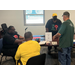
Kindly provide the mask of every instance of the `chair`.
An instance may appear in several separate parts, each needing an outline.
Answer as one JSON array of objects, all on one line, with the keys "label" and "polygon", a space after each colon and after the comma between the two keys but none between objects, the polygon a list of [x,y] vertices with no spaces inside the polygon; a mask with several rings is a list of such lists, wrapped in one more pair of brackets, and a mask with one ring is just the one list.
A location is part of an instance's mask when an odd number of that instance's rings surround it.
[{"label": "chair", "polygon": [[1,65],[3,56],[5,56],[5,60],[8,60],[6,59],[7,57],[8,56],[14,57],[13,58],[14,62],[15,62],[14,55],[16,54],[14,54],[16,50],[17,49],[3,49],[2,47],[1,54],[1,59],[0,63]]},{"label": "chair", "polygon": [[4,32],[4,35],[6,33],[8,29],[6,24],[4,23],[2,24],[1,25],[1,26]]},{"label": "chair", "polygon": [[3,38],[1,38],[0,41],[0,54],[3,46],[3,42],[2,44],[3,41]]},{"label": "chair", "polygon": [[[0,53],[1,57],[0,66],[2,62],[3,53],[2,52],[3,42],[3,38],[1,38],[0,41]],[[5,57],[5,59],[6,59],[6,58]]]},{"label": "chair", "polygon": [[[3,48],[3,38],[1,38],[0,41],[0,53],[1,57],[0,64],[1,66],[3,56],[5,56],[5,61],[8,55],[9,56],[14,57],[12,56],[11,55],[12,52],[9,51],[9,49],[3,49],[2,46]],[[13,49],[10,49],[11,50],[13,51]],[[15,50],[16,50],[16,49],[15,48]],[[7,55],[7,53],[8,53],[8,54]]]},{"label": "chair", "polygon": [[46,54],[42,54],[31,58],[28,60],[26,65],[45,65],[45,62]]},{"label": "chair", "polygon": [[0,28],[0,40],[2,37],[2,28]]}]

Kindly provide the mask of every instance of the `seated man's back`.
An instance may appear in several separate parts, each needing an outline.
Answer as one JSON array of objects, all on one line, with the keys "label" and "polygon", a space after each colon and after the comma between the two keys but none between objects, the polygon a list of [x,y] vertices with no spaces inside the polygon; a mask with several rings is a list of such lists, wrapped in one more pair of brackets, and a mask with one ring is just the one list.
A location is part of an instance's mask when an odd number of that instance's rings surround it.
[{"label": "seated man's back", "polygon": [[40,46],[38,42],[36,41],[32,41],[32,37],[33,39],[31,32],[27,32],[26,34],[25,32],[25,38],[26,42],[23,43],[19,46],[15,56],[15,59],[18,60],[20,59],[23,65],[26,65],[27,62],[29,58],[30,58],[34,56],[40,55]]},{"label": "seated man's back", "polygon": [[34,56],[40,55],[40,44],[39,46],[38,42],[30,40],[30,41],[25,42],[19,46],[15,56],[15,59],[18,60],[20,59],[23,65],[25,65],[29,58],[33,57]]}]

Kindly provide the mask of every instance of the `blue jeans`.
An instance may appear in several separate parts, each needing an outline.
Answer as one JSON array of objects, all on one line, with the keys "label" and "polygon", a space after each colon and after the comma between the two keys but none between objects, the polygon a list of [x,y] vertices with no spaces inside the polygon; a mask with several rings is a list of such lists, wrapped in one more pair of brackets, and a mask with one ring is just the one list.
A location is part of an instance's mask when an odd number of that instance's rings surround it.
[{"label": "blue jeans", "polygon": [[66,48],[62,48],[62,52],[59,51],[58,54],[58,59],[61,65],[70,65],[71,63],[71,53],[72,47],[68,47]]}]

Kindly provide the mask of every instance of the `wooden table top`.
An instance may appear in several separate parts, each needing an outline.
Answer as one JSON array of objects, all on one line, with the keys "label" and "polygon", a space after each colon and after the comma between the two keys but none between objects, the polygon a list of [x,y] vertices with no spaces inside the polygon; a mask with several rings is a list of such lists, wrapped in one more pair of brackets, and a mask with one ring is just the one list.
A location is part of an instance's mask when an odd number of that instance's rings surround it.
[{"label": "wooden table top", "polygon": [[[46,43],[40,46],[58,46],[59,44],[59,38],[55,38],[57,39],[51,41],[50,43]],[[57,42],[57,45],[53,45],[52,42]]]},{"label": "wooden table top", "polygon": [[[40,46],[59,46],[59,38],[54,39],[56,40],[51,40],[53,41],[49,43],[51,44],[45,44]],[[52,42],[57,42],[57,45],[52,45]],[[74,41],[75,39],[75,33],[74,35]],[[75,44],[74,45],[75,47]]]}]

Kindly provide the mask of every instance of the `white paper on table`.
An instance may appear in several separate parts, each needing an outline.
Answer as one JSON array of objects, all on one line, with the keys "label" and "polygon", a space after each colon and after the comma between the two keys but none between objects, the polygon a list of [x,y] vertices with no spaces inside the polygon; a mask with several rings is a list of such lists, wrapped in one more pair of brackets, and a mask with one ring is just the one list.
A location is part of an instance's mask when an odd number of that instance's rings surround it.
[{"label": "white paper on table", "polygon": [[46,41],[40,41],[39,44],[42,45],[46,43]]},{"label": "white paper on table", "polygon": [[45,41],[52,41],[52,32],[46,32],[45,35]]},{"label": "white paper on table", "polygon": [[75,42],[75,40],[72,41]]},{"label": "white paper on table", "polygon": [[52,42],[52,45],[57,45],[57,42]]}]

